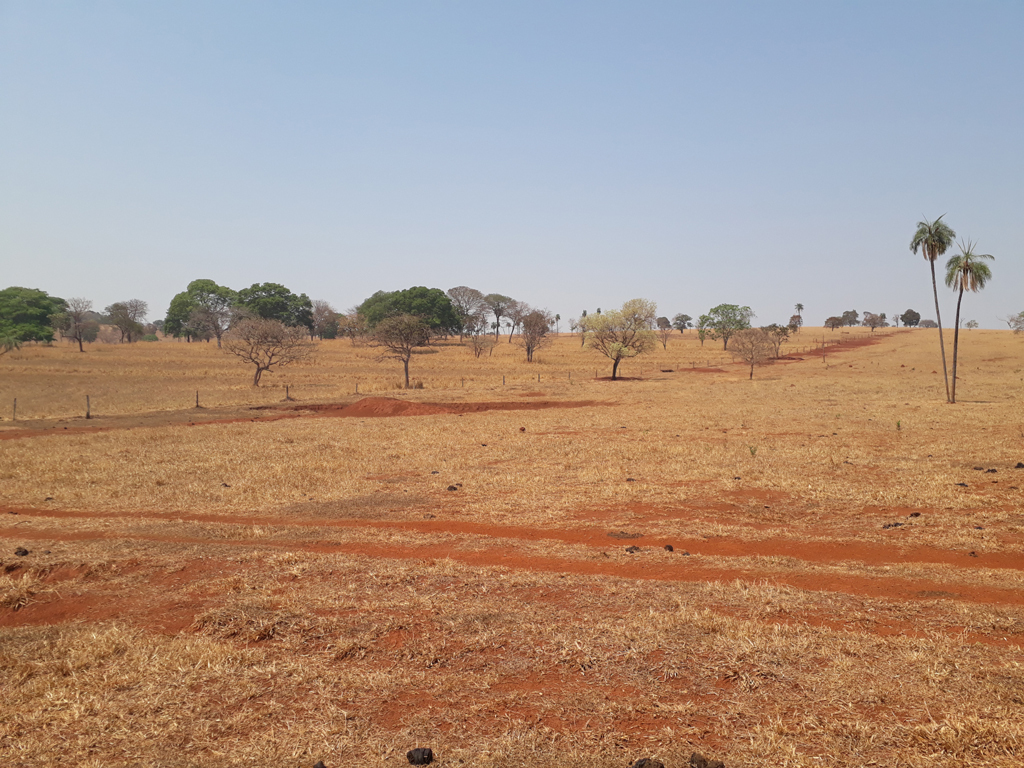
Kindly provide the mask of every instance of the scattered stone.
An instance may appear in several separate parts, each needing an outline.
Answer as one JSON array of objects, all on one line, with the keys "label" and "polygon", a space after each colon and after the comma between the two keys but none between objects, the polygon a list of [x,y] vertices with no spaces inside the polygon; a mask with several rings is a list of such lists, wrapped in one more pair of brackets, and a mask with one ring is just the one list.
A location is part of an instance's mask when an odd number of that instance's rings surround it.
[{"label": "scattered stone", "polygon": [[45,498],[45,501],[53,501],[55,497],[49,496]]},{"label": "scattered stone", "polygon": [[463,484],[461,483],[457,483],[455,484],[458,488],[462,488],[463,486]]},{"label": "scattered stone", "polygon": [[960,483],[956,483],[955,485],[966,488],[967,486],[968,488],[968,484],[961,482]]},{"label": "scattered stone", "polygon": [[435,519],[435,515],[431,513],[427,513],[423,515],[424,519]]},{"label": "scattered stone", "polygon": [[675,551],[673,545],[669,544],[668,544],[664,546],[665,551],[671,552]]},{"label": "scattered stone", "polygon": [[22,547],[18,547],[14,552],[15,555],[19,557],[24,557],[30,554],[28,550]]},{"label": "scattered stone", "polygon": [[895,522],[891,523],[887,523],[882,526],[883,529],[890,529],[904,526],[904,523],[900,522]]},{"label": "scattered stone", "polygon": [[909,515],[910,518],[916,518],[921,516],[921,512],[914,512]]},{"label": "scattered stone", "polygon": [[634,545],[630,545],[632,546],[627,547],[625,551],[629,553],[637,553],[642,551],[640,547]]},{"label": "scattered stone", "polygon": [[449,485],[447,488],[448,491],[457,491],[458,487],[455,485]]},{"label": "scattered stone", "polygon": [[997,473],[998,470],[994,468],[991,468],[986,470],[986,473]]},{"label": "scattered stone", "polygon": [[481,447],[487,447],[487,444],[481,444]]},{"label": "scattered stone", "polygon": [[318,761],[318,762],[314,764],[313,768],[326,768],[325,764],[321,761]]},{"label": "scattered stone", "polygon": [[225,488],[229,488],[231,487],[229,484],[221,482],[221,486]]},{"label": "scattered stone", "polygon": [[1018,462],[1015,466],[1016,469],[1024,469],[1024,462]]},{"label": "scattered stone", "polygon": [[636,482],[635,478],[629,477],[627,479],[626,477],[626,482]]},{"label": "scattered stone", "polygon": [[979,525],[974,527],[977,530],[984,530],[984,526],[981,526]]},{"label": "scattered stone", "polygon": [[665,768],[663,763],[652,758],[641,758],[632,764],[631,768]]},{"label": "scattered stone", "polygon": [[524,427],[520,427],[519,430],[521,432],[525,432],[526,430],[526,428]]},{"label": "scattered stone", "polygon": [[612,538],[623,540],[624,539],[636,539],[641,538],[643,534],[639,533],[631,533],[623,531],[617,532],[610,532],[606,535]]},{"label": "scattered stone", "polygon": [[733,477],[733,480],[741,480],[741,477],[735,476],[737,477]]},{"label": "scattered stone", "polygon": [[977,558],[978,556],[976,552],[977,551],[971,551],[969,554],[969,556]]},{"label": "scattered stone", "polygon": [[983,471],[985,467],[977,466],[973,468],[976,471]]},{"label": "scattered stone", "polygon": [[410,764],[415,765],[428,765],[433,762],[434,757],[431,748],[416,748],[411,750],[407,754],[407,758]]},{"label": "scattered stone", "polygon": [[439,474],[439,471],[435,470],[433,472],[432,470],[430,474],[434,475]]},{"label": "scattered stone", "polygon": [[684,556],[689,556],[692,554],[688,551],[684,550],[681,554]]},{"label": "scattered stone", "polygon": [[693,752],[690,758],[689,765],[693,768],[725,768],[725,764],[721,761],[708,758],[699,753]]}]

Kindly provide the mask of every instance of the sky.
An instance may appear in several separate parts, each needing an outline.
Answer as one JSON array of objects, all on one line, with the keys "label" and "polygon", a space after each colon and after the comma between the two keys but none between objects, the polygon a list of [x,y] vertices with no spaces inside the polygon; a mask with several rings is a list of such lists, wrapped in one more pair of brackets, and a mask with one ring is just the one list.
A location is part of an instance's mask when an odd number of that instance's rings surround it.
[{"label": "sky", "polygon": [[[178,1],[174,3],[0,0],[0,287],[18,285],[92,300],[97,308],[134,297],[149,302],[151,320],[164,317],[170,298],[197,277],[237,289],[268,280],[347,310],[378,290],[465,285],[508,295],[567,318],[639,297],[656,300],[661,315],[698,315],[723,302],[751,306],[759,323],[786,322],[799,302],[810,326],[844,310],[935,315],[928,262],[908,249],[918,220],[940,217],[994,259],[989,287],[964,299],[963,318],[1004,329],[1000,318],[1024,310],[1022,244],[1013,234],[1024,205],[1024,2],[643,2],[340,2]],[[942,284],[944,258],[937,264],[944,325],[951,325],[956,296]]]}]

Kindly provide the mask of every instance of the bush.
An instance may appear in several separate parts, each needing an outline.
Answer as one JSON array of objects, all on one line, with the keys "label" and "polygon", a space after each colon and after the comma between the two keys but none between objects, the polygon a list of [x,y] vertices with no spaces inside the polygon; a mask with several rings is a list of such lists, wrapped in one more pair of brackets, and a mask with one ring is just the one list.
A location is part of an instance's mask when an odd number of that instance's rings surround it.
[{"label": "bush", "polygon": [[151,342],[155,342],[160,340],[156,334],[147,334],[141,337],[141,341]]}]

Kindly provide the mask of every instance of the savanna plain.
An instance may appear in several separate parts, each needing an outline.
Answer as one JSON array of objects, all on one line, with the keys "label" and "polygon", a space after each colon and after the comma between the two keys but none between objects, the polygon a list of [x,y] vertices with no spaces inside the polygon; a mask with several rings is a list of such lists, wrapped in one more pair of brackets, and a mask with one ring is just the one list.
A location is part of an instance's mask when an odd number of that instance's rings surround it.
[{"label": "savanna plain", "polygon": [[0,764],[100,766],[401,766],[412,747],[431,747],[440,766],[626,766],[644,756],[682,767],[694,751],[736,766],[1019,766],[1024,758],[1024,336],[989,330],[961,331],[958,404],[946,404],[935,330],[804,329],[783,348],[783,358],[754,372],[688,333],[620,367],[624,380],[609,381],[610,363],[562,334],[530,364],[504,339],[480,359],[455,338],[414,354],[409,371],[422,388],[397,389],[401,366],[347,340],[323,342],[312,359],[264,376],[264,387],[250,388],[251,370],[208,343],[27,347],[0,358]]}]

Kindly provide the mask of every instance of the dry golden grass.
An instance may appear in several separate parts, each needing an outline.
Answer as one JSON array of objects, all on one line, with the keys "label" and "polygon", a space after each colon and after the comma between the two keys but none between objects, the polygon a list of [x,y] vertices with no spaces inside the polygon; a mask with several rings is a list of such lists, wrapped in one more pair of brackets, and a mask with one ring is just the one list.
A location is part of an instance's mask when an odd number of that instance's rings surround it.
[{"label": "dry golden grass", "polygon": [[[1024,515],[1019,487],[1024,484],[1021,336],[981,330],[963,334],[959,405],[945,405],[933,331],[880,334],[877,343],[759,368],[751,383],[740,365],[709,373],[689,369],[688,360],[727,362],[721,350],[688,337],[624,367],[638,381],[596,381],[611,368],[565,336],[528,366],[514,345],[501,344],[489,360],[452,345],[412,361],[424,390],[394,391],[399,368],[346,341],[325,344],[314,363],[274,374],[274,386],[251,390],[246,369],[210,346],[167,343],[122,347],[26,349],[3,358],[0,398],[19,398],[19,413],[40,429],[78,412],[66,404],[89,392],[97,419],[59,421],[68,434],[1,440],[0,671],[6,690],[0,717],[0,763],[19,767],[60,761],[77,765],[400,765],[411,746],[432,745],[442,765],[621,766],[647,754],[679,767],[694,749],[737,766],[1020,765],[1024,751]],[[198,387],[208,408],[196,418],[267,416],[244,407],[280,402],[286,381],[300,402],[353,402],[359,390],[418,402],[595,401],[592,407],[381,418],[312,417],[187,426],[191,414],[149,413],[189,405]]]}]

